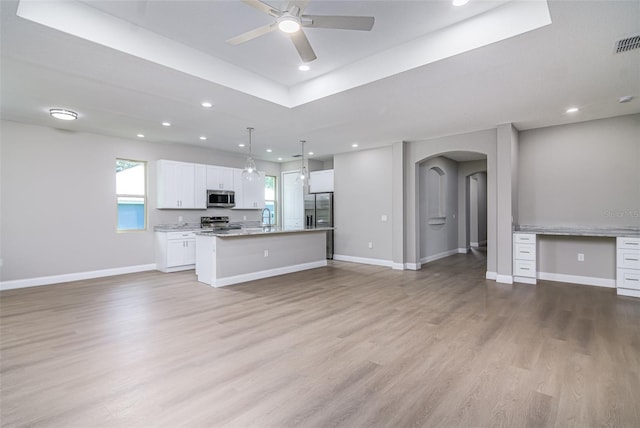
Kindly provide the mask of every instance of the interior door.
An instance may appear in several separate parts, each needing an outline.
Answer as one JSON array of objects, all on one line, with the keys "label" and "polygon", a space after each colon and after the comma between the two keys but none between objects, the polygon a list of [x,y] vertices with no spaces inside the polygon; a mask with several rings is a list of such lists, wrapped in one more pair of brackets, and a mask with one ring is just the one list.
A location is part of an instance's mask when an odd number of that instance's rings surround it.
[{"label": "interior door", "polygon": [[304,208],[303,187],[296,183],[296,178],[298,174],[298,171],[282,172],[282,193],[283,197],[282,203],[283,211],[282,215],[283,225],[286,228],[302,228],[304,225]]}]

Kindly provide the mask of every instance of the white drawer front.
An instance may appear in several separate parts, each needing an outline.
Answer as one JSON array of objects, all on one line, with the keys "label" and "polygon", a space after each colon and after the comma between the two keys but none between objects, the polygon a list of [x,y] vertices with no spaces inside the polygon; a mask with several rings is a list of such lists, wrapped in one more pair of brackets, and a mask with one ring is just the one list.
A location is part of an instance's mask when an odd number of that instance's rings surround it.
[{"label": "white drawer front", "polygon": [[187,231],[183,231],[185,232],[168,232],[167,235],[167,239],[191,239],[189,238],[195,239],[195,232]]},{"label": "white drawer front", "polygon": [[623,269],[617,268],[616,286],[619,288],[625,288],[629,289],[640,290],[640,270],[630,269]]},{"label": "white drawer front", "polygon": [[640,250],[628,249],[617,249],[617,268],[623,268],[640,269]]},{"label": "white drawer front", "polygon": [[514,269],[513,276],[529,277],[536,278],[536,265],[535,261],[531,260],[514,260]]},{"label": "white drawer front", "polygon": [[618,237],[617,240],[617,248],[620,249],[636,249],[640,250],[640,238],[630,237]]},{"label": "white drawer front", "polygon": [[536,260],[536,244],[531,244],[515,243],[514,248],[514,259],[529,260]]},{"label": "white drawer front", "polygon": [[513,237],[514,241],[514,243],[524,243],[535,244],[536,240],[536,235],[534,234],[518,233],[514,233]]}]

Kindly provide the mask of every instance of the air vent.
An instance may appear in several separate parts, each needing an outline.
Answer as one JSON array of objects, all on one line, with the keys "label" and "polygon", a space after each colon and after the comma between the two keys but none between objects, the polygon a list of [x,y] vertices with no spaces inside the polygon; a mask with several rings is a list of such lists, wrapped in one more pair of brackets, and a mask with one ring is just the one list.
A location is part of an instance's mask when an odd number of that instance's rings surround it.
[{"label": "air vent", "polygon": [[624,39],[618,40],[615,45],[615,53],[621,53],[640,48],[640,35],[636,35]]},{"label": "air vent", "polygon": [[290,157],[297,158],[298,158],[302,156],[301,154],[295,154]]}]

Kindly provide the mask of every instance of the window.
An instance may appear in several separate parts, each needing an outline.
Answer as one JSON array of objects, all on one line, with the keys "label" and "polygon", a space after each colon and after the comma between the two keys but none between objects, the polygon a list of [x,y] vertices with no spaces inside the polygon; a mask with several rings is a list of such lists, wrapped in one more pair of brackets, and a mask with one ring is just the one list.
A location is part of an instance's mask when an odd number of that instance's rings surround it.
[{"label": "window", "polygon": [[117,231],[133,231],[146,229],[146,162],[121,159],[116,159],[116,188],[117,210]]},{"label": "window", "polygon": [[276,223],[276,209],[277,205],[276,196],[276,176],[265,176],[265,207],[269,209],[271,213],[271,217],[270,221],[274,226]]}]

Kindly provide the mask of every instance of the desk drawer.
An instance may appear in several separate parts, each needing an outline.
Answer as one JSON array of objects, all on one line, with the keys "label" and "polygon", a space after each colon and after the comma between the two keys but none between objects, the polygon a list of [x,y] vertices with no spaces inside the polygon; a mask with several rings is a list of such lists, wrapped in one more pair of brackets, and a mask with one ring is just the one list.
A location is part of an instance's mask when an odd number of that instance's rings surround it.
[{"label": "desk drawer", "polygon": [[535,260],[514,260],[514,270],[513,275],[516,276],[536,278],[536,264]]},{"label": "desk drawer", "polygon": [[534,234],[518,233],[514,233],[513,237],[514,243],[522,243],[535,244],[536,242],[536,235]]},{"label": "desk drawer", "polygon": [[617,257],[616,259],[618,268],[640,269],[640,249],[617,249]]},{"label": "desk drawer", "polygon": [[640,251],[640,238],[630,237],[618,237],[617,240],[617,248],[620,249],[636,249]]},{"label": "desk drawer", "polygon": [[514,248],[514,259],[523,260],[536,260],[536,245],[534,244],[515,243]]},{"label": "desk drawer", "polygon": [[640,270],[630,269],[625,269],[617,268],[616,283],[617,288],[624,288],[629,289],[640,290]]}]

